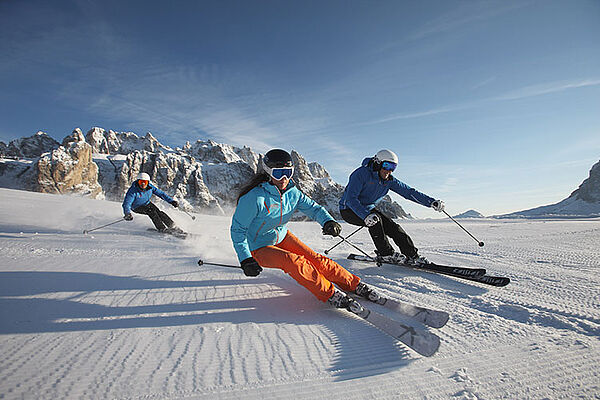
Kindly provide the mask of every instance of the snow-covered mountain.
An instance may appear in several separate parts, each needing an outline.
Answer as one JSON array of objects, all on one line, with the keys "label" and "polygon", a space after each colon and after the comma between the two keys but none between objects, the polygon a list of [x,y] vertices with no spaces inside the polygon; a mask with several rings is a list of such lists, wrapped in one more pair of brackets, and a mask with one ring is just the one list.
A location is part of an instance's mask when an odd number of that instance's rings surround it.
[{"label": "snow-covered mountain", "polygon": [[484,218],[484,215],[475,210],[469,210],[454,216],[454,218]]},{"label": "snow-covered mountain", "polygon": [[591,167],[588,179],[584,180],[578,188],[567,198],[557,203],[500,216],[500,218],[513,218],[517,217],[526,218],[540,218],[557,216],[562,217],[591,217],[600,216],[600,161]]},{"label": "snow-covered mountain", "polygon": [[[141,137],[132,132],[117,132],[94,127],[85,134],[78,128],[60,143],[41,131],[31,137],[14,140],[7,144],[0,142],[0,187],[48,193],[77,194],[94,198],[121,201],[130,184],[140,172],[147,172],[156,185],[182,202],[185,207],[206,213],[223,214],[234,208],[239,190],[257,171],[261,156],[248,147],[241,148],[216,142],[199,140],[194,143],[187,142],[182,148],[173,149],[160,143],[150,132]],[[328,210],[334,217],[339,218],[338,202],[344,190],[343,186],[333,181],[324,167],[315,162],[309,163],[297,152],[291,151],[296,169],[294,179],[300,189]],[[387,197],[380,205],[381,209],[396,218],[410,218],[399,205]]]}]

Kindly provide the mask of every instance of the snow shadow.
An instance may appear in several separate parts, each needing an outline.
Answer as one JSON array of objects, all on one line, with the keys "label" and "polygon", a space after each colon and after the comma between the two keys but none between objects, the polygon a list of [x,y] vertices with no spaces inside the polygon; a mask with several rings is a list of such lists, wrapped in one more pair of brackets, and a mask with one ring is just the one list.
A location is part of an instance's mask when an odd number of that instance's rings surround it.
[{"label": "snow shadow", "polygon": [[[279,324],[322,326],[331,333],[331,339],[337,351],[330,370],[340,380],[376,375],[400,368],[410,363],[410,353],[392,338],[363,321],[343,311],[326,308],[301,287],[293,282],[285,282],[282,292],[291,291],[291,295],[246,299],[222,297],[183,303],[112,306],[84,301],[107,296],[117,297],[123,295],[116,291],[140,291],[144,297],[156,296],[155,303],[163,300],[158,289],[183,288],[201,293],[214,291],[214,287],[236,287],[249,284],[247,279],[198,280],[149,280],[134,276],[114,276],[96,273],[66,272],[15,271],[11,272],[0,272],[0,334],[25,334],[190,326],[213,323],[254,324]],[[268,282],[272,285],[271,277],[253,279],[258,284]]]}]

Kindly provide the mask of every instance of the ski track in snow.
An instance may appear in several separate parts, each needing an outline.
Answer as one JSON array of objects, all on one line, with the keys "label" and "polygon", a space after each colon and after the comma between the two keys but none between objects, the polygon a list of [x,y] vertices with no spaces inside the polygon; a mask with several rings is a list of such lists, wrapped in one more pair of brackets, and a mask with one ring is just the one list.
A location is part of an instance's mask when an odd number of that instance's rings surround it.
[{"label": "ski track in snow", "polygon": [[[80,231],[116,220],[122,211],[117,203],[0,189],[0,399],[112,398],[139,399],[209,398],[214,399],[326,398],[369,399],[424,398],[429,399],[600,398],[600,274],[600,220],[482,220],[464,221],[465,227],[487,243],[482,249],[449,220],[406,221],[401,223],[427,257],[441,263],[486,268],[490,275],[509,276],[513,282],[501,289],[446,276],[387,265],[381,267],[344,258],[353,249],[341,244],[329,255],[392,298],[448,311],[452,317],[443,329],[429,329],[441,338],[440,350],[432,357],[422,357],[348,312],[328,308],[281,271],[267,269],[257,278],[246,278],[238,269],[196,264],[197,259],[238,265],[229,238],[229,217],[198,216],[194,223],[180,211],[164,207],[180,226],[196,235],[185,241],[147,231],[150,221],[141,216],[83,236]],[[316,223],[291,223],[291,230],[314,249],[322,252],[338,241],[321,235]],[[367,231],[361,231],[350,239],[365,250],[373,249]],[[393,317],[393,311],[365,302],[371,309]],[[354,228],[344,224],[344,232]]]}]

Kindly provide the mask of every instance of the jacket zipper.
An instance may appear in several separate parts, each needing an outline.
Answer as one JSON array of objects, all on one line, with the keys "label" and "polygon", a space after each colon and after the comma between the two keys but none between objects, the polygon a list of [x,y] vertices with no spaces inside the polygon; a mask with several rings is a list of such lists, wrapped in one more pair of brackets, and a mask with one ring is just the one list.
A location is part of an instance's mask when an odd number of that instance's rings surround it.
[{"label": "jacket zipper", "polygon": [[[283,207],[283,201],[281,191],[280,194],[280,220],[279,225],[280,227],[282,223]],[[279,235],[278,231],[276,231],[277,235],[277,243],[279,243]]]},{"label": "jacket zipper", "polygon": [[265,220],[261,225],[257,231],[255,235],[254,241],[256,241],[259,233],[261,229],[262,229],[266,222]]}]

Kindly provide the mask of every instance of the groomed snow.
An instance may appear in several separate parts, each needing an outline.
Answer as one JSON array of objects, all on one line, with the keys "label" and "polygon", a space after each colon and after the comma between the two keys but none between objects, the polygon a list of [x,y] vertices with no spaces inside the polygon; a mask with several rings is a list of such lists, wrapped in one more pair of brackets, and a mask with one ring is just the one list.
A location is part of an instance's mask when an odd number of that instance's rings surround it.
[{"label": "groomed snow", "polygon": [[[406,221],[402,223],[424,254],[433,261],[487,268],[489,274],[509,276],[513,281],[505,288],[495,288],[449,277],[388,266],[379,267],[344,259],[352,249],[342,244],[330,253],[331,257],[391,297],[451,312],[447,326],[434,332],[443,339],[438,353],[429,358],[421,357],[363,321],[343,311],[330,309],[280,270],[265,270],[258,278],[247,278],[237,269],[195,264],[199,260],[236,264],[229,236],[229,218],[198,215],[194,222],[182,212],[161,204],[179,225],[195,235],[184,241],[146,230],[152,223],[142,215],[83,236],[83,230],[118,220],[122,216],[119,203],[0,189],[0,399],[116,398],[149,399],[201,398],[241,399],[372,399],[424,398],[431,399],[544,399],[600,398],[600,220],[464,220],[460,222],[487,245],[481,248],[450,220]],[[316,222],[291,223],[291,231],[319,252],[331,247],[337,240],[323,237]],[[358,246],[373,249],[366,230],[352,237]],[[343,224],[346,235],[355,228]]]}]

